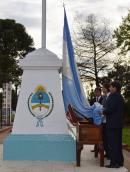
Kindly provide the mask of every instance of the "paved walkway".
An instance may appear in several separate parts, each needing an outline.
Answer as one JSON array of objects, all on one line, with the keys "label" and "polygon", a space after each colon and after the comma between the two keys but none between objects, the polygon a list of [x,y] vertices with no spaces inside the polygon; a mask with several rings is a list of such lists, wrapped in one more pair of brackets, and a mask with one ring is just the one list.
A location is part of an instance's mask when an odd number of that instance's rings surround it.
[{"label": "paved walkway", "polygon": [[123,151],[124,157],[125,162],[124,160],[125,163],[125,166],[128,170],[130,172],[130,152],[129,152],[125,150]]},{"label": "paved walkway", "polygon": [[93,148],[93,146],[89,146],[85,147],[82,153],[81,160],[81,167],[77,167],[76,168],[75,163],[54,162],[40,161],[3,161],[2,158],[2,143],[0,146],[0,172],[128,172],[128,170],[127,169],[123,167],[118,169],[108,169],[104,167],[99,167],[99,159],[95,159],[93,155],[94,154],[89,151]]},{"label": "paved walkway", "polygon": [[[99,159],[94,157],[93,153],[90,150],[94,147],[92,146],[85,146],[82,152],[81,157],[81,167],[77,167],[76,168],[75,163],[55,162],[41,161],[4,161],[2,160],[3,154],[3,145],[4,144],[0,144],[0,172],[128,172],[128,170],[124,167],[117,169],[108,169],[104,167],[100,167],[99,164]],[[6,130],[5,132],[1,133],[0,132],[1,138],[1,139],[5,137],[8,134]],[[105,161],[105,164],[109,163],[109,161]],[[128,162],[129,163],[130,165],[130,162]],[[2,143],[2,139],[1,142]]]}]

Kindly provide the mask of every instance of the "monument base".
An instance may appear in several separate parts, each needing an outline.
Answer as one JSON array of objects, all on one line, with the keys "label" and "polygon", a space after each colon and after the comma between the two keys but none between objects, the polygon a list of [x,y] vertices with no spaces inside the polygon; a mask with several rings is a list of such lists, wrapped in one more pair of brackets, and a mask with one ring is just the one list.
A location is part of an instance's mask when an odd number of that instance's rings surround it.
[{"label": "monument base", "polygon": [[3,160],[36,160],[55,161],[76,161],[76,143],[74,139],[73,139],[71,135],[53,134],[41,134],[37,135],[37,134],[32,135],[24,134],[10,134],[4,141],[3,147],[4,145],[3,152]]}]

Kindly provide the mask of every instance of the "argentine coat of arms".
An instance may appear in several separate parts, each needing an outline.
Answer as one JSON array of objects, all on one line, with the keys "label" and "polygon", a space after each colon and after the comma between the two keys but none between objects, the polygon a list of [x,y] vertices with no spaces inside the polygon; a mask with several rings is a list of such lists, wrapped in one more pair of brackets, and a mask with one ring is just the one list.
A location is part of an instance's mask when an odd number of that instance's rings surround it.
[{"label": "argentine coat of arms", "polygon": [[36,128],[37,127],[43,127],[43,119],[50,115],[53,109],[53,105],[54,106],[52,94],[50,92],[46,92],[46,90],[42,85],[38,85],[40,86],[37,86],[34,93],[31,93],[28,99],[28,107],[31,113],[37,120]]}]

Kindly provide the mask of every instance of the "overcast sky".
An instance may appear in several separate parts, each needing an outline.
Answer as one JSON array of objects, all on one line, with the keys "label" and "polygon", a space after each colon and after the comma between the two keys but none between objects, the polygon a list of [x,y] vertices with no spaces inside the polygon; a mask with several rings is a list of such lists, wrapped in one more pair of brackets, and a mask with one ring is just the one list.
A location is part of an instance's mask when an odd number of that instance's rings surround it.
[{"label": "overcast sky", "polygon": [[[91,13],[93,13],[100,17],[107,18],[112,28],[116,28],[121,23],[122,17],[127,15],[128,11],[130,8],[130,0],[64,0],[66,7],[67,15],[69,24],[72,30],[75,22],[74,19],[77,15],[82,16],[86,16]],[[0,18],[4,18],[3,19],[7,18],[14,19],[18,22],[22,24],[26,27],[27,32],[31,35],[34,40],[35,45],[36,49],[41,47],[41,8],[42,0],[1,0],[0,5]],[[62,41],[63,19],[63,13],[62,0],[46,0],[47,2],[47,48],[54,52],[55,53],[61,58],[62,50]]]}]

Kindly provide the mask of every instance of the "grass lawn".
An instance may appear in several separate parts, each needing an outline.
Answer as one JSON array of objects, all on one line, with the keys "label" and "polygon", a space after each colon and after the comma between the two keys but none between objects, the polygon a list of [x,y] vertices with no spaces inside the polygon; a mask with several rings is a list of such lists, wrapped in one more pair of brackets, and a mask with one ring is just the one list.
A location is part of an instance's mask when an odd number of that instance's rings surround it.
[{"label": "grass lawn", "polygon": [[123,143],[126,144],[130,146],[130,127],[127,127],[123,129]]}]

